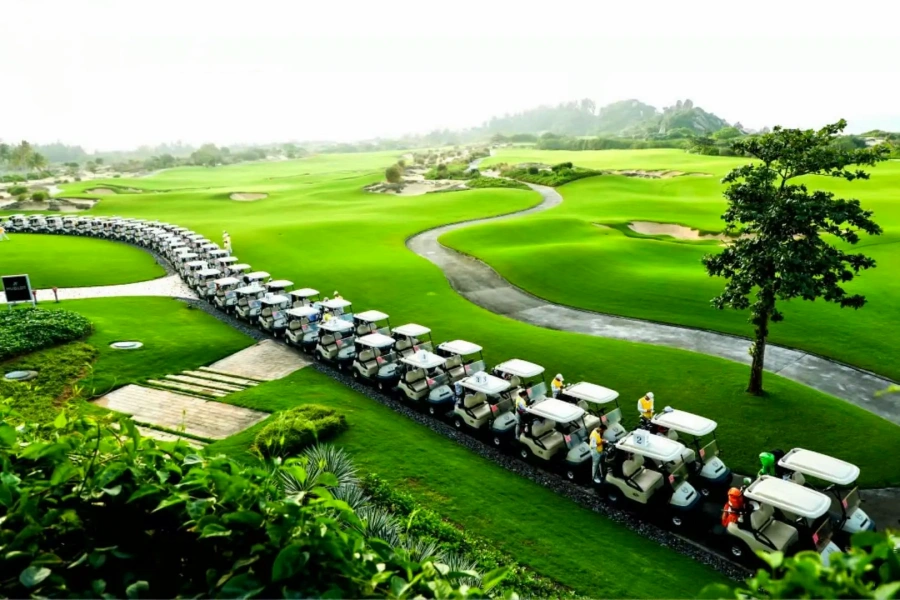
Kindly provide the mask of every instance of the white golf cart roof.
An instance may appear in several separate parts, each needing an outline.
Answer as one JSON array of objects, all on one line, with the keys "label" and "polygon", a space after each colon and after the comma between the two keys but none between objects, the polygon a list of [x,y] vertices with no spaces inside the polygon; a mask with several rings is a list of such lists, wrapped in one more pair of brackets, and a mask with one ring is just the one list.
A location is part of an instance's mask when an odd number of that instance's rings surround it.
[{"label": "white golf cart roof", "polygon": [[[217,263],[229,265],[228,264],[236,263],[238,260],[238,258],[234,256],[223,256],[225,257],[220,257],[216,259]],[[221,252],[225,252],[223,249]]]},{"label": "white golf cart roof", "polygon": [[356,314],[355,317],[357,320],[367,322],[375,322],[383,320],[388,319],[388,315],[382,312],[375,310],[369,310],[361,313]]},{"label": "white golf cart roof", "polygon": [[268,287],[277,287],[282,288],[286,287],[293,286],[293,282],[288,280],[272,280],[265,285]]},{"label": "white golf cart roof", "polygon": [[204,260],[193,260],[195,261],[190,261],[186,263],[186,266],[191,267],[198,267],[206,265],[208,263]]},{"label": "white golf cart roof", "polygon": [[236,292],[239,294],[253,294],[263,292],[266,290],[260,286],[255,284],[250,285],[244,286],[237,289]]},{"label": "white golf cart roof", "polygon": [[[194,233],[189,233],[185,235],[186,238],[194,240],[195,239],[204,239],[204,236],[202,234]],[[172,229],[172,231],[181,232],[187,231],[186,229],[178,227]]]},{"label": "white golf cart roof", "polygon": [[527,407],[527,412],[542,418],[565,424],[576,420],[582,417],[585,412],[582,408],[570,403],[556,399],[547,399]]},{"label": "white golf cart roof", "polygon": [[324,307],[331,310],[336,309],[345,308],[351,305],[352,303],[342,298],[332,299],[325,301],[321,303]]},{"label": "white golf cart roof", "polygon": [[192,252],[186,248],[180,248],[175,251],[179,258],[184,259],[194,259],[200,255]]},{"label": "white golf cart roof", "polygon": [[262,271],[258,271],[246,275],[245,278],[253,280],[259,280],[264,279],[271,276],[268,272]]},{"label": "white golf cart roof", "polygon": [[238,270],[242,271],[247,270],[251,268],[251,265],[245,263],[241,263],[241,264],[230,265],[230,269],[234,270]]},{"label": "white golf cart roof", "polygon": [[717,423],[707,418],[684,411],[680,410],[663,411],[652,418],[652,423],[690,435],[695,436],[703,436],[711,433],[717,428]]},{"label": "white golf cart roof", "polygon": [[421,350],[411,355],[402,358],[401,362],[416,368],[426,369],[430,369],[438,367],[444,364],[445,360],[444,358],[425,350]]},{"label": "white golf cart roof", "polygon": [[463,356],[474,354],[482,351],[482,347],[476,344],[463,340],[453,340],[439,344],[438,348],[452,354]]},{"label": "white golf cart roof", "polygon": [[289,298],[286,296],[278,294],[269,294],[260,299],[260,302],[264,304],[281,304],[290,302]]},{"label": "white golf cart roof", "polygon": [[779,477],[761,476],[746,489],[745,496],[751,499],[803,517],[815,519],[823,515],[830,508],[831,500],[825,494]]},{"label": "white golf cart roof", "polygon": [[395,327],[392,331],[397,334],[409,337],[417,337],[429,334],[431,330],[424,326],[413,323],[411,323]]},{"label": "white golf cart roof", "polygon": [[481,372],[461,380],[460,385],[465,388],[490,395],[498,394],[510,388],[509,382],[486,373]]},{"label": "white golf cart roof", "polygon": [[211,243],[201,244],[200,249],[206,251],[218,250],[219,248],[217,244]]},{"label": "white golf cart roof", "polygon": [[228,285],[233,285],[241,282],[239,279],[232,277],[226,277],[215,280],[216,284],[221,286]]},{"label": "white golf cart roof", "polygon": [[685,446],[679,442],[668,438],[652,434],[646,431],[641,430],[637,433],[644,435],[645,444],[638,444],[635,438],[635,432],[630,432],[621,440],[616,443],[617,448],[631,453],[638,454],[651,459],[664,462],[670,462],[681,457],[685,450]]},{"label": "white golf cart roof", "polygon": [[206,277],[218,275],[222,272],[217,269],[211,268],[207,268],[199,271],[198,276]]},{"label": "white golf cart roof", "polygon": [[566,395],[581,400],[596,404],[606,404],[618,398],[619,394],[617,391],[601,386],[587,382],[580,382],[567,387],[562,391]]},{"label": "white golf cart roof", "polygon": [[357,338],[357,342],[362,345],[374,348],[384,348],[392,346],[397,341],[393,338],[380,333],[373,333]]},{"label": "white golf cart roof", "polygon": [[782,457],[778,464],[784,468],[840,485],[848,485],[856,481],[861,471],[857,466],[842,460],[816,452],[798,448],[794,448]]},{"label": "white golf cart roof", "polygon": [[354,329],[354,326],[348,321],[340,319],[332,319],[323,323],[319,327],[320,330],[324,330],[332,332],[341,332]]},{"label": "white golf cart roof", "polygon": [[313,307],[309,306],[301,306],[303,307],[291,308],[285,312],[289,315],[298,318],[308,318],[315,315],[318,315],[318,310]]},{"label": "white golf cart roof", "polygon": [[522,377],[531,377],[539,375],[543,373],[545,369],[541,366],[530,362],[518,359],[512,359],[496,365],[495,370],[515,376]]},{"label": "white golf cart roof", "polygon": [[308,298],[319,294],[319,291],[312,288],[302,288],[300,289],[291,291],[290,294],[292,296],[302,298]]}]

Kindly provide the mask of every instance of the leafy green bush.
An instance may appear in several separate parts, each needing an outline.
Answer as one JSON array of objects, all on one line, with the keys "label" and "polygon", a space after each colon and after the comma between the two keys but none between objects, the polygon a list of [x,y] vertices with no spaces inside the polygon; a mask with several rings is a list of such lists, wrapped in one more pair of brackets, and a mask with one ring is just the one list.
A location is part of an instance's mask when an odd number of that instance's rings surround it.
[{"label": "leafy green bush", "polygon": [[769,568],[757,570],[757,574],[746,581],[746,589],[732,589],[720,584],[708,586],[701,593],[701,598],[773,598],[874,598],[879,599],[900,598],[900,535],[888,533],[861,532],[854,535],[849,553],[831,554],[828,567],[823,565],[819,554],[811,551],[801,552],[787,559],[781,552],[759,554],[768,563]]},{"label": "leafy green bush", "polygon": [[26,421],[42,423],[52,421],[64,406],[71,402],[80,400],[82,391],[76,383],[85,373],[96,358],[98,351],[94,347],[82,342],[73,342],[68,344],[31,353],[26,356],[4,363],[3,370],[32,370],[38,373],[35,378],[26,382],[17,382],[0,379],[0,398],[9,399],[14,410]]},{"label": "leafy green bush", "polygon": [[478,177],[465,181],[468,188],[500,188],[523,189],[531,189],[522,182],[511,179],[495,177]]},{"label": "leafy green bush", "polygon": [[480,175],[474,170],[468,171],[469,163],[466,161],[457,160],[449,163],[444,163],[440,164],[436,167],[429,170],[425,173],[424,178],[429,180],[442,179],[467,180]]},{"label": "leafy green bush", "polygon": [[387,168],[385,172],[385,179],[390,183],[397,183],[401,182],[403,170],[397,163]]},{"label": "leafy green bush", "polygon": [[253,450],[264,456],[293,456],[307,446],[330,439],[347,429],[345,417],[332,408],[314,404],[309,404],[296,407],[276,414],[257,434],[253,446]]},{"label": "leafy green bush", "polygon": [[27,194],[28,188],[25,186],[16,185],[18,186],[12,186],[6,191],[12,196],[19,196],[23,194]]},{"label": "leafy green bush", "polygon": [[501,169],[502,176],[531,183],[556,187],[582,178],[602,175],[599,171],[574,166],[570,167],[571,163],[561,163],[548,170],[543,170],[533,165],[526,167],[505,167]]},{"label": "leafy green bush", "polygon": [[49,196],[47,192],[43,191],[36,191],[31,194],[31,200],[38,202],[47,200]]},{"label": "leafy green bush", "polygon": [[0,311],[0,360],[16,356],[61,343],[83,338],[91,332],[92,326],[89,320],[79,314],[63,310],[46,310],[34,308],[24,308],[10,311]]},{"label": "leafy green bush", "polygon": [[[130,598],[215,597],[235,598],[318,597],[462,598],[483,596],[506,576],[503,568],[480,577],[473,571],[456,571],[433,557],[418,552],[416,546],[395,546],[365,533],[372,524],[336,497],[346,493],[336,476],[320,469],[314,476],[305,458],[256,466],[243,465],[226,457],[199,455],[183,441],[158,443],[141,437],[129,418],[114,424],[83,418],[69,422],[62,413],[51,426],[13,427],[7,407],[0,406],[0,597],[45,596]],[[283,482],[286,478],[307,484],[300,492],[287,494]],[[484,589],[460,587],[467,581],[480,582]]]}]

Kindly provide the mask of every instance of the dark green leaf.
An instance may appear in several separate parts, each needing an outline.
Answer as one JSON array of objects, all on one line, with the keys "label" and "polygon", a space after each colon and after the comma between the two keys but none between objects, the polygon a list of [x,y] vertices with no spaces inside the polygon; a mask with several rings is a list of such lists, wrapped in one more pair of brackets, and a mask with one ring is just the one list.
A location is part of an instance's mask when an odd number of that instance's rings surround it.
[{"label": "dark green leaf", "polygon": [[305,566],[309,558],[309,553],[302,551],[302,545],[294,543],[287,546],[280,551],[273,564],[272,571],[272,578],[273,582],[277,582],[289,579],[301,571]]},{"label": "dark green leaf", "polygon": [[32,588],[38,585],[43,581],[51,574],[51,569],[44,567],[29,566],[20,573],[19,580],[25,588]]},{"label": "dark green leaf", "polygon": [[259,513],[252,511],[238,511],[223,515],[223,520],[230,525],[236,523],[253,527],[259,527],[263,522],[263,517]]},{"label": "dark green leaf", "polygon": [[130,496],[127,501],[129,503],[138,499],[160,492],[162,490],[159,486],[152,484],[145,484],[139,488],[134,492]]},{"label": "dark green leaf", "polygon": [[201,538],[218,537],[222,537],[231,535],[231,530],[227,529],[220,525],[213,523],[204,527],[202,531]]},{"label": "dark green leaf", "polygon": [[128,586],[126,590],[126,594],[127,598],[132,599],[140,598],[141,592],[145,592],[149,590],[149,585],[147,581],[141,580],[135,582]]},{"label": "dark green leaf", "polygon": [[498,585],[510,574],[510,567],[500,567],[489,572],[482,577],[481,589],[486,592],[489,591]]},{"label": "dark green leaf", "polygon": [[65,428],[68,423],[68,421],[66,417],[65,412],[60,412],[54,420],[53,425],[56,429],[60,429]]},{"label": "dark green leaf", "polygon": [[15,428],[8,424],[4,423],[0,423],[0,446],[11,447],[16,443],[17,435]]},{"label": "dark green leaf", "polygon": [[230,578],[221,591],[221,595],[229,598],[244,599],[253,597],[259,594],[265,589],[257,578],[248,574],[242,574]]}]

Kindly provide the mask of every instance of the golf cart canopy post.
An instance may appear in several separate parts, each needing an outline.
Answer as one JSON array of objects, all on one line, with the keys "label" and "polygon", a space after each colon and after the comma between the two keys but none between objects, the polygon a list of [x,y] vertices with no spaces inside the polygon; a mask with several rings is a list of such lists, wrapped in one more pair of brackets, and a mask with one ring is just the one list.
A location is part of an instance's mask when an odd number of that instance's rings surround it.
[{"label": "golf cart canopy post", "polygon": [[494,376],[481,372],[460,381],[462,387],[475,392],[481,392],[487,395],[495,395],[506,391],[510,386],[509,382]]},{"label": "golf cart canopy post", "polygon": [[764,475],[752,483],[745,491],[745,496],[752,500],[771,505],[784,511],[810,519],[816,519],[827,513],[832,501],[825,495],[812,489],[784,479]]},{"label": "golf cart canopy post", "polygon": [[[615,444],[617,449],[634,454],[638,454],[662,463],[670,463],[679,459],[685,450],[685,446],[679,442],[643,431],[630,433]],[[641,444],[637,443],[636,433],[643,436],[645,443]]]},{"label": "golf cart canopy post", "polygon": [[285,313],[294,318],[309,318],[314,316],[318,316],[319,312],[318,310],[311,306],[301,306],[303,307],[292,308],[287,310]]},{"label": "golf cart canopy post", "polygon": [[393,346],[396,341],[394,338],[378,333],[371,333],[360,337],[356,338],[356,342],[363,346],[382,349]]},{"label": "golf cart canopy post", "polygon": [[781,467],[807,475],[832,483],[843,486],[850,485],[858,479],[860,472],[858,467],[850,463],[820,453],[799,448],[794,448],[782,457],[778,463]]},{"label": "golf cart canopy post", "polygon": [[519,359],[511,359],[495,366],[494,370],[522,378],[526,378],[535,377],[541,375],[545,370],[542,366]]},{"label": "golf cart canopy post", "polygon": [[585,413],[583,409],[573,404],[556,399],[551,398],[527,407],[526,410],[530,414],[559,423],[564,424],[581,419]]},{"label": "golf cart canopy post", "polygon": [[414,368],[429,370],[442,366],[446,359],[425,350],[421,350],[408,356],[401,358],[401,362]]},{"label": "golf cart canopy post", "polygon": [[428,335],[432,332],[430,329],[424,326],[413,323],[406,324],[396,327],[391,331],[396,334],[412,338],[417,338]]},{"label": "golf cart canopy post", "polygon": [[652,423],[679,432],[698,437],[704,436],[714,432],[717,426],[716,422],[704,417],[680,410],[671,410],[671,411],[659,413],[652,418]]}]

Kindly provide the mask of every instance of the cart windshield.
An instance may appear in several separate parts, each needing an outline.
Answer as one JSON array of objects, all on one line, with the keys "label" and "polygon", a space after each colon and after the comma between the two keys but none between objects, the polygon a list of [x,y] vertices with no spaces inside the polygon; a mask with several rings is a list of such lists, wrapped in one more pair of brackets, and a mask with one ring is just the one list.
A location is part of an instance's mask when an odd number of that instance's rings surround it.
[{"label": "cart windshield", "polygon": [[712,440],[704,446],[699,450],[699,456],[702,461],[706,462],[717,456],[719,453],[719,451],[716,438]]},{"label": "cart windshield", "polygon": [[445,385],[449,385],[449,375],[443,372],[439,372],[435,369],[432,369],[428,374],[426,380],[429,388],[433,388],[438,387]]},{"label": "cart windshield", "polygon": [[478,360],[464,365],[464,368],[466,376],[469,376],[480,372],[484,372],[486,368],[485,362],[482,360]]}]

